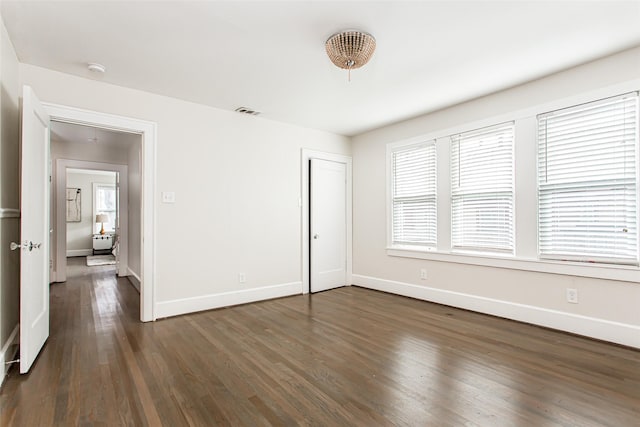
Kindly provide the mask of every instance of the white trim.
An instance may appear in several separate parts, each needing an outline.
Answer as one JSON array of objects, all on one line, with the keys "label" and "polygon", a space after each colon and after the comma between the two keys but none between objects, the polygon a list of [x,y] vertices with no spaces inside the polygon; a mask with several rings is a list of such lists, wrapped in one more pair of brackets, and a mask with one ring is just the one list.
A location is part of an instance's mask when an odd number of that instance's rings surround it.
[{"label": "white trim", "polygon": [[70,250],[66,250],[66,256],[67,258],[71,257],[75,257],[90,256],[94,253],[92,248],[88,249],[82,249]]},{"label": "white trim", "polygon": [[609,264],[587,263],[564,261],[529,259],[510,256],[486,255],[458,253],[449,253],[438,251],[429,251],[425,250],[391,247],[386,250],[387,255],[392,256],[465,264],[548,273],[570,275],[574,276],[633,282],[640,282],[640,270],[639,266]]},{"label": "white trim", "polygon": [[133,277],[139,282],[141,281],[139,274],[133,270],[129,267],[127,270],[128,272],[128,276],[132,276]]},{"label": "white trim", "polygon": [[636,325],[617,322],[528,305],[429,287],[353,274],[353,284],[359,286],[455,307],[546,327],[620,344],[640,349],[640,325]]},{"label": "white trim", "polygon": [[158,318],[174,316],[201,311],[271,299],[300,294],[301,282],[293,282],[291,283],[281,284],[249,289],[211,294],[195,297],[158,302],[156,312]]},{"label": "white trim", "polygon": [[[494,116],[429,132],[413,137],[386,143],[385,212],[387,255],[392,256],[507,268],[604,279],[640,282],[639,266],[599,263],[591,263],[560,260],[541,259],[538,254],[537,135],[537,115],[543,112],[561,109],[625,93],[637,91],[640,86],[640,78],[629,81]],[[451,210],[449,136],[471,130],[511,121],[515,123],[514,173],[515,177],[514,206],[514,231],[515,255],[505,257],[495,254],[453,251],[451,247]],[[391,236],[391,188],[390,153],[395,148],[436,139],[437,157],[437,247],[433,248],[392,245]]]},{"label": "white trim", "polygon": [[0,219],[11,218],[20,218],[20,211],[19,209],[9,208],[0,208]]},{"label": "white trim", "polygon": [[[0,388],[1,388],[7,373],[10,366],[5,363],[15,358],[17,354],[18,348],[19,324],[17,324],[0,350],[0,365],[2,369],[0,380]],[[12,353],[9,353],[9,351],[12,346],[15,346]]]},{"label": "white trim", "polygon": [[142,253],[141,266],[141,280],[140,318],[143,322],[156,320],[155,308],[156,262],[155,258],[156,250],[156,208],[155,203],[157,128],[157,123],[142,120],[48,103],[42,103],[53,120],[77,124],[95,126],[102,128],[142,135],[142,212],[141,249]]},{"label": "white trim", "polygon": [[[98,170],[114,172],[119,174],[120,188],[120,196],[119,212],[128,212],[128,167],[124,165],[86,161],[58,159],[56,163],[55,184],[53,191],[54,202],[53,203],[56,214],[56,220],[55,229],[52,241],[55,241],[56,255],[54,273],[56,282],[66,282],[66,270],[67,264],[66,259],[67,231],[64,196],[67,185],[67,169],[79,168],[89,170]],[[127,270],[128,264],[128,215],[124,214],[119,217],[120,223],[119,247],[117,256],[118,276],[124,276]]]},{"label": "white trim", "polygon": [[136,290],[140,293],[140,285],[141,281],[139,275],[136,273],[130,268],[127,269],[128,275],[127,277]]},{"label": "white trim", "polygon": [[[394,192],[393,188],[394,178],[392,167],[393,155],[396,151],[400,151],[406,149],[426,147],[433,144],[435,151],[435,176],[436,186],[435,190],[436,214],[436,248],[441,238],[440,235],[440,216],[438,203],[440,199],[440,180],[438,176],[439,167],[439,146],[435,138],[430,140],[420,140],[402,141],[394,143],[390,143],[386,145],[385,162],[386,196],[386,237],[387,245],[393,245],[393,200]],[[435,250],[435,247],[429,246],[430,250]]]},{"label": "white trim", "polygon": [[318,159],[332,161],[346,164],[346,217],[347,226],[346,229],[347,239],[346,250],[347,260],[345,284],[348,285],[351,283],[352,267],[352,208],[353,201],[352,190],[352,159],[351,157],[338,154],[316,151],[303,148],[301,152],[301,202],[302,200],[301,220],[302,228],[301,232],[302,260],[302,276],[301,281],[302,293],[306,294],[310,292],[310,288],[309,273],[310,269],[309,250],[309,208],[310,204],[309,197],[309,163],[310,159]]},{"label": "white trim", "polygon": [[[99,175],[112,177],[113,173],[114,172],[107,171],[91,170],[83,169],[79,169],[69,168],[66,172],[81,175]],[[111,184],[116,185],[112,183],[107,183],[107,184]],[[114,181],[115,183],[115,179],[114,177]]]},{"label": "white trim", "polygon": [[[536,207],[537,237],[537,250],[538,258],[546,260],[564,261],[607,262],[637,264],[640,254],[640,245],[638,245],[640,238],[638,235],[640,228],[640,217],[637,213],[640,206],[640,184],[640,168],[638,168],[639,140],[639,129],[638,125],[640,117],[639,92],[637,87],[635,90],[624,93],[612,94],[608,96],[592,99],[587,102],[578,103],[551,111],[542,112],[535,117],[536,121],[536,151],[535,156],[536,160],[535,164],[536,170],[536,200],[538,203]],[[568,236],[561,232],[554,232],[547,229],[544,232],[542,224],[550,225],[554,223],[555,214],[549,216],[541,211],[540,202],[542,193],[551,192],[551,194],[556,194],[558,184],[563,185],[571,182],[575,192],[588,189],[598,184],[599,180],[609,181],[611,177],[604,177],[600,176],[597,181],[592,181],[593,177],[588,177],[579,176],[582,168],[576,169],[566,165],[562,167],[562,179],[558,179],[557,174],[550,184],[541,182],[546,181],[547,161],[549,157],[553,160],[554,156],[547,148],[549,143],[547,132],[548,124],[544,124],[545,135],[541,137],[541,120],[549,120],[553,121],[558,114],[563,115],[570,111],[573,118],[577,117],[573,114],[579,114],[580,122],[583,123],[587,120],[596,121],[602,120],[599,114],[586,112],[585,107],[587,110],[595,108],[599,109],[605,104],[617,103],[617,105],[627,105],[629,102],[634,104],[635,112],[634,119],[635,123],[634,130],[635,137],[633,142],[636,167],[634,176],[635,198],[632,209],[628,206],[624,207],[625,214],[621,215],[619,212],[615,214],[609,214],[615,217],[621,216],[627,219],[631,210],[635,215],[636,220],[635,227],[635,253],[633,259],[628,253],[625,259],[621,259],[622,254],[618,254],[618,259],[612,254],[608,257],[596,254],[602,250],[603,243],[596,244],[598,249],[590,248],[590,255],[566,256],[555,254],[553,250],[559,248],[553,248],[545,253],[543,249],[540,245],[543,236],[550,237],[553,235],[560,240],[566,239]],[[603,232],[602,239],[606,241],[613,238],[616,242],[615,245],[625,245],[614,237],[614,233],[608,232]],[[591,233],[588,232],[585,234],[573,236],[574,239],[578,240]],[[574,210],[587,201],[583,200],[577,204],[572,203]],[[598,162],[601,160],[592,155],[588,158],[593,162]],[[621,161],[625,163],[623,159],[607,159],[609,164],[614,161]],[[608,125],[613,125],[615,121],[609,117],[607,120]],[[570,140],[574,140],[570,136],[564,135],[565,143]],[[561,159],[564,157],[562,153],[556,153],[556,159]],[[587,159],[581,157],[580,163],[582,166]],[[604,141],[609,139],[601,135],[598,139]],[[565,119],[560,119],[560,123],[565,126]],[[556,204],[552,201],[551,206],[561,206],[562,204]],[[625,205],[631,202],[625,197]],[[623,179],[624,173],[623,176],[618,176],[617,179]],[[575,126],[577,122],[573,122],[571,126]],[[574,174],[570,178],[566,174]],[[557,163],[554,169],[560,167]],[[555,137],[561,137],[558,133]],[[555,211],[552,207],[550,211]],[[622,143],[626,146],[627,142]],[[543,160],[544,164],[539,163]],[[608,222],[605,218],[604,223]],[[551,200],[556,197],[552,196]]]}]

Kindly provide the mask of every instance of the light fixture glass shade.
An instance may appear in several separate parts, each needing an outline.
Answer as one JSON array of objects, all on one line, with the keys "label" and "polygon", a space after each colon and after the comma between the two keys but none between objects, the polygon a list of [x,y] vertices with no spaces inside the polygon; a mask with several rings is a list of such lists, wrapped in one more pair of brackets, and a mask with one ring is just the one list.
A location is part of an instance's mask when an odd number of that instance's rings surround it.
[{"label": "light fixture glass shade", "polygon": [[349,70],[359,68],[367,63],[373,54],[376,46],[376,42],[374,37],[368,33],[355,30],[348,30],[333,35],[326,41],[325,45],[326,51],[331,61],[338,67]]}]

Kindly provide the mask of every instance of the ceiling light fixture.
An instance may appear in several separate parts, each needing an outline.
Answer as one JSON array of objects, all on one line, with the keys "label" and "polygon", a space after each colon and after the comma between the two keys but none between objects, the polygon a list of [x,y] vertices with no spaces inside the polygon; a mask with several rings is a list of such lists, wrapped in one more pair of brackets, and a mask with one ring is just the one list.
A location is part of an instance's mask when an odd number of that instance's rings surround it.
[{"label": "ceiling light fixture", "polygon": [[103,65],[98,63],[89,63],[87,66],[88,70],[95,73],[105,73],[106,69],[107,68]]},{"label": "ceiling light fixture", "polygon": [[376,40],[371,34],[355,30],[348,30],[332,35],[325,43],[326,51],[331,61],[337,66],[349,70],[349,82],[350,80],[350,70],[362,67],[367,63],[373,54],[376,46]]},{"label": "ceiling light fixture", "polygon": [[256,116],[260,114],[260,112],[246,107],[239,107],[234,110],[237,112],[245,114],[252,115]]}]

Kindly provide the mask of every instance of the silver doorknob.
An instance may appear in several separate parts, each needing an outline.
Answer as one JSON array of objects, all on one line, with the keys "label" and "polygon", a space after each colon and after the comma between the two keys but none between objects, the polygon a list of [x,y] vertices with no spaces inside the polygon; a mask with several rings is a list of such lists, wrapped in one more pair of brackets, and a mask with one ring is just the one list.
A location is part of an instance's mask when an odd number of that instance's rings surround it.
[{"label": "silver doorknob", "polygon": [[20,244],[13,242],[10,243],[10,248],[12,251],[20,248],[21,249],[32,251],[34,249],[38,249],[40,248],[42,244],[40,243],[34,243],[31,241],[27,242],[25,241],[24,243]]},{"label": "silver doorknob", "polygon": [[313,237],[314,239],[318,239],[319,238],[319,234],[315,234]]}]

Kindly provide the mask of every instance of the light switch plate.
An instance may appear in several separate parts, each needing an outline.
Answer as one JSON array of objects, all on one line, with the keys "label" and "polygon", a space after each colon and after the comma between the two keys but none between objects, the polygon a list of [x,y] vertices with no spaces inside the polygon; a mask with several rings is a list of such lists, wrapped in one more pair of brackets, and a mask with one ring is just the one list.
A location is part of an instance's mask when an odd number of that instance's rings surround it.
[{"label": "light switch plate", "polygon": [[175,203],[175,192],[162,192],[162,203]]}]

